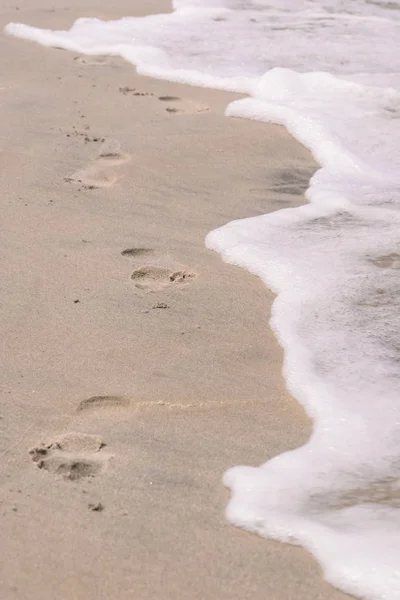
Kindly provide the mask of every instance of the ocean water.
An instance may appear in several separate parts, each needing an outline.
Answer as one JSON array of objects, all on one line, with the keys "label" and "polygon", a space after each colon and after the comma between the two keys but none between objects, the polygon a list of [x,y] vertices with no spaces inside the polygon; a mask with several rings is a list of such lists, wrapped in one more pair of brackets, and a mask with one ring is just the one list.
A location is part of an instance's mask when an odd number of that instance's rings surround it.
[{"label": "ocean water", "polygon": [[314,427],[310,440],[302,447],[276,457],[259,467],[235,466],[224,475],[224,483],[233,491],[226,515],[235,524],[265,536],[307,547],[322,565],[326,579],[346,592],[372,600],[400,600],[400,2],[372,0],[175,0],[172,14],[105,22],[95,19],[78,19],[68,31],[49,31],[11,23],[5,30],[11,35],[87,54],[117,54],[136,65],[140,73],[170,80],[246,93],[247,97],[227,106],[227,115],[283,124],[300,142],[309,148],[321,166],[311,180],[307,193],[308,205],[233,222],[207,234],[206,245],[219,252],[226,261],[244,267],[259,276],[277,294],[270,322],[285,352],[284,370],[287,386],[313,419]]}]

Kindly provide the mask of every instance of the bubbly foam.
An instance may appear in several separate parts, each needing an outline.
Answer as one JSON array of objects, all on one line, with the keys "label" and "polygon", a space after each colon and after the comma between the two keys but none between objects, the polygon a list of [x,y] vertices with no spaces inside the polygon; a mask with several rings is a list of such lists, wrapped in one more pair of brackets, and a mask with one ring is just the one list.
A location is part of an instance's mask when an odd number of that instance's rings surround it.
[{"label": "bubbly foam", "polygon": [[221,253],[224,259],[259,275],[277,294],[270,323],[285,351],[284,372],[288,387],[314,420],[314,430],[307,445],[276,457],[260,467],[234,467],[223,477],[233,494],[226,513],[232,522],[259,534],[306,546],[322,564],[326,579],[345,591],[373,600],[400,600],[400,278],[400,51],[400,3],[365,0],[175,0],[174,13],[106,22],[95,19],[78,19],[69,31],[48,31],[17,24],[7,25],[8,34],[83,53],[119,55],[136,65],[139,73],[167,79],[246,93],[248,97],[230,104],[227,115],[281,123],[312,152],[322,167],[311,180],[305,206],[230,223],[208,234],[206,244]]}]

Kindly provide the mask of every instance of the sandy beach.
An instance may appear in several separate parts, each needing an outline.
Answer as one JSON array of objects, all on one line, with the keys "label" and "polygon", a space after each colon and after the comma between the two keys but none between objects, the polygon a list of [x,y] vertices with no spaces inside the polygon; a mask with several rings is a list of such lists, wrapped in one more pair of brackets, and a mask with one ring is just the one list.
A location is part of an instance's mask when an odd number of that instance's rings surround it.
[{"label": "sandy beach", "polygon": [[[159,600],[176,599],[235,600],[338,599],[347,597],[326,583],[315,560],[301,548],[267,541],[233,527],[223,518],[228,495],[221,482],[222,473],[234,464],[258,464],[307,440],[312,426],[300,406],[287,393],[281,373],[283,354],[268,325],[272,295],[256,277],[226,263],[203,245],[206,233],[226,222],[304,203],[303,193],[316,165],[310,154],[281,127],[224,117],[224,109],[235,95],[139,77],[130,63],[111,57],[83,57],[1,35],[2,101],[1,155],[2,241],[1,321],[2,361],[0,427],[1,536],[0,587],[3,600]],[[79,16],[116,17],[170,10],[169,2],[116,0],[110,10],[106,1],[24,0],[13,6],[1,4],[1,27],[14,20],[49,28],[66,28]]]}]

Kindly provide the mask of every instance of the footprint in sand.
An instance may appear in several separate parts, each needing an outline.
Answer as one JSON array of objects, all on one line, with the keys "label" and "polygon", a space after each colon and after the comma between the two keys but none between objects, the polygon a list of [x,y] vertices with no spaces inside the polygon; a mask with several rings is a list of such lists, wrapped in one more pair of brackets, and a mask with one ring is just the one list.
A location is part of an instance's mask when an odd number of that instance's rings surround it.
[{"label": "footprint in sand", "polygon": [[39,469],[43,469],[53,474],[62,476],[65,480],[76,481],[86,478],[90,478],[100,474],[104,471],[111,456],[111,455],[101,451],[105,445],[99,436],[70,432],[57,438],[49,443],[42,444],[34,448],[30,452],[30,456]]},{"label": "footprint in sand", "polygon": [[121,416],[126,419],[128,413],[135,414],[139,410],[156,410],[175,409],[182,410],[189,409],[194,407],[215,406],[215,402],[194,404],[190,403],[185,404],[178,402],[172,402],[160,400],[141,400],[137,398],[130,398],[122,396],[95,396],[82,400],[77,407],[77,413],[82,415],[84,418],[86,411],[91,419],[95,416],[106,415],[108,420],[111,416],[116,417]]},{"label": "footprint in sand", "polygon": [[166,103],[171,104],[171,106],[167,106],[165,110],[171,114],[194,114],[206,112],[210,109],[205,105],[188,100],[181,99],[180,97],[172,96],[159,96],[158,99],[159,100]]},{"label": "footprint in sand", "polygon": [[370,260],[373,264],[379,268],[384,269],[400,269],[400,255],[397,253],[390,253],[392,254],[378,256],[375,258]]},{"label": "footprint in sand", "polygon": [[80,64],[84,65],[93,66],[103,66],[112,64],[112,57],[108,56],[80,56],[73,59]]},{"label": "footprint in sand", "polygon": [[123,153],[119,142],[111,139],[106,139],[102,144],[99,151],[97,159],[87,167],[81,169],[70,175],[64,177],[64,181],[79,184],[85,189],[94,189],[111,187],[118,180],[118,171],[115,167],[127,163],[130,159],[129,155]]},{"label": "footprint in sand", "polygon": [[161,263],[167,263],[168,257],[159,256],[161,264],[159,265],[149,264],[158,253],[151,248],[139,247],[127,248],[121,252],[122,256],[135,259],[140,259],[138,266],[131,274],[131,279],[137,288],[149,291],[156,291],[164,288],[168,286],[177,286],[184,285],[192,281],[197,276],[194,272],[182,267],[173,269]]},{"label": "footprint in sand", "polygon": [[167,268],[154,266],[145,266],[134,270],[131,276],[131,278],[137,288],[150,291],[156,291],[165,288],[166,286],[187,284],[195,278],[195,274],[186,270],[181,270],[173,271]]},{"label": "footprint in sand", "polygon": [[77,184],[81,184],[84,189],[94,189],[111,187],[117,180],[117,175],[112,172],[108,172],[97,165],[91,165],[88,167],[63,178],[67,182],[71,182]]}]

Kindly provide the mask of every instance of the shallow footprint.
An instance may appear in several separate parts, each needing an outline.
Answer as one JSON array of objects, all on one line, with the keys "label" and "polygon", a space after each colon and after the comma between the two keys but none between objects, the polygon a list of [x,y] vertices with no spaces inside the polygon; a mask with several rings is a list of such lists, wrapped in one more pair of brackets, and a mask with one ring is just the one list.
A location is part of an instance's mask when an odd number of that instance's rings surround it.
[{"label": "shallow footprint", "polygon": [[111,187],[117,180],[117,176],[114,172],[96,165],[92,165],[63,178],[67,182],[71,182],[76,184],[80,184],[87,189],[106,188]]},{"label": "shallow footprint", "polygon": [[134,270],[130,278],[135,282],[135,286],[140,289],[145,289],[152,291],[163,288],[172,284],[180,284],[187,283],[195,277],[195,274],[185,270],[173,271],[167,268],[151,266],[146,266]]},{"label": "shallow footprint", "polygon": [[107,56],[80,56],[73,59],[75,60],[79,63],[84,65],[95,66],[103,66],[111,64],[112,60],[111,57]]}]

